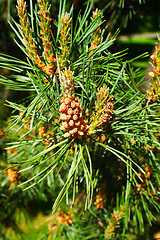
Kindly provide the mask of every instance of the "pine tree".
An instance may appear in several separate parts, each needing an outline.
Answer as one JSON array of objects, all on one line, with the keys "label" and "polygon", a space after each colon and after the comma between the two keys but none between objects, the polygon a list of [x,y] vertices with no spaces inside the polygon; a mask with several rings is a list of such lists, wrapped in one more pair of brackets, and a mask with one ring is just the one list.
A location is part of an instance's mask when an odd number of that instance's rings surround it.
[{"label": "pine tree", "polygon": [[[60,0],[58,20],[51,20],[50,5],[48,0],[38,0],[36,6],[32,6],[29,14],[25,0],[17,0],[17,10],[19,18],[19,23],[14,21],[10,23],[18,37],[17,43],[26,56],[26,62],[1,53],[0,66],[9,69],[14,73],[9,76],[1,76],[0,80],[7,88],[18,91],[26,91],[28,96],[19,102],[6,101],[7,105],[13,109],[13,114],[8,123],[7,131],[8,137],[8,144],[7,151],[11,153],[8,159],[9,167],[6,174],[10,180],[10,187],[18,184],[20,189],[27,192],[35,188],[46,187],[52,189],[57,196],[53,201],[53,213],[61,206],[62,210],[56,222],[67,232],[65,239],[117,239],[126,239],[133,230],[138,235],[143,233],[146,226],[156,220],[154,213],[159,212],[159,165],[158,161],[160,148],[159,139],[159,106],[160,102],[159,77],[159,54],[160,42],[159,38],[155,54],[151,57],[153,61],[153,72],[149,74],[153,78],[150,91],[142,94],[139,89],[143,83],[143,79],[146,73],[132,68],[131,64],[134,60],[123,61],[124,52],[112,53],[110,49],[115,42],[118,33],[106,35],[106,29],[102,12],[97,9],[92,12],[92,4],[88,2],[84,13],[79,13],[75,22],[73,21],[74,11],[73,6],[66,12],[66,1]],[[54,231],[49,233],[49,238],[58,239],[64,236],[63,230],[55,230],[55,224],[48,229]],[[140,57],[146,57],[145,53]]]}]

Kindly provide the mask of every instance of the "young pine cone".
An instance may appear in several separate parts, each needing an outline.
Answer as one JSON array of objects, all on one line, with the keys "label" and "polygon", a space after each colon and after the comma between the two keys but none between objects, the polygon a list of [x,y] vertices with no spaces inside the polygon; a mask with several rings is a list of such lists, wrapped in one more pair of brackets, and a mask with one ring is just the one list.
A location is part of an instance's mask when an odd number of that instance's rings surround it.
[{"label": "young pine cone", "polygon": [[85,133],[87,129],[87,120],[84,120],[83,115],[82,117],[82,112],[80,104],[78,101],[78,97],[70,96],[69,93],[67,97],[65,96],[62,97],[61,102],[60,108],[59,110],[61,114],[60,117],[62,121],[61,131],[62,130],[66,130],[66,132],[64,135],[64,137],[68,137],[72,136],[75,138],[79,138],[80,140]]}]

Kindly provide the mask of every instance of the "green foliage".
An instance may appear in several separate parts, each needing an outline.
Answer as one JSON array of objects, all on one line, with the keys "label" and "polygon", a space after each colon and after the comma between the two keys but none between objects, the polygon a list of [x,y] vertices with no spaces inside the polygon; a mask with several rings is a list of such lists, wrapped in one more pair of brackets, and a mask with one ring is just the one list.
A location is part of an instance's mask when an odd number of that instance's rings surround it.
[{"label": "green foliage", "polygon": [[[60,1],[58,20],[51,25],[49,1],[39,0],[34,7],[31,0],[31,12],[27,14],[27,9],[23,0],[18,0],[18,12],[20,19],[20,25],[13,20],[10,24],[17,36],[17,44],[26,55],[28,61],[23,61],[13,57],[2,54],[0,56],[0,67],[12,71],[9,76],[0,75],[1,83],[10,89],[18,91],[27,91],[28,97],[17,102],[6,101],[6,105],[14,110],[8,123],[7,132],[7,140],[8,162],[12,171],[10,179],[11,187],[18,183],[19,194],[37,192],[45,188],[54,191],[53,198],[53,212],[59,211],[59,204],[67,212],[64,206],[73,206],[72,218],[68,217],[70,210],[66,214],[60,213],[64,218],[65,226],[61,226],[58,231],[53,232],[53,239],[105,239],[117,239],[124,238],[133,231],[138,235],[143,233],[145,226],[156,220],[154,213],[159,211],[159,177],[159,164],[158,159],[160,146],[158,133],[160,120],[158,115],[159,107],[159,97],[153,102],[148,99],[148,93],[141,93],[139,89],[142,84],[145,73],[131,68],[131,63],[140,57],[123,62],[125,51],[112,53],[111,48],[114,44],[119,31],[114,34],[106,36],[102,12],[97,10],[92,13],[92,5],[88,1],[84,13],[79,13],[75,22],[73,22],[74,11],[72,6],[66,14],[66,1]],[[79,206],[74,204],[81,191],[84,197],[79,202]],[[83,212],[87,213],[82,221],[81,217]],[[141,54],[141,58],[148,54]],[[94,225],[98,226],[96,232]],[[5,178],[3,172],[1,177]],[[26,198],[31,199],[28,195]]]}]

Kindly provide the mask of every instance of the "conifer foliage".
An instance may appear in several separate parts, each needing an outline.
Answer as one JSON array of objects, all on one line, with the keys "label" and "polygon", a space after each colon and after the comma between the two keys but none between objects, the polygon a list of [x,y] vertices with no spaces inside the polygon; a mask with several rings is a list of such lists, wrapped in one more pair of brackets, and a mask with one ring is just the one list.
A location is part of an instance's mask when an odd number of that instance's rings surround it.
[{"label": "conifer foliage", "polygon": [[[13,109],[14,113],[8,124],[8,142],[7,151],[13,151],[8,158],[10,166],[7,174],[13,173],[15,177],[10,177],[12,186],[15,182],[23,190],[29,191],[37,185],[44,184],[55,191],[57,196],[53,201],[53,213],[61,206],[73,206],[72,218],[69,213],[61,213],[61,218],[70,219],[65,226],[71,226],[75,236],[71,239],[120,239],[124,238],[133,231],[137,234],[143,234],[145,225],[155,220],[155,213],[159,211],[159,165],[158,161],[160,145],[159,140],[159,107],[160,103],[159,88],[159,45],[152,57],[153,63],[153,73],[149,74],[153,78],[150,91],[142,94],[139,89],[143,82],[144,73],[132,68],[131,63],[135,60],[123,61],[124,52],[112,52],[112,46],[115,42],[118,31],[114,35],[109,34],[101,11],[97,9],[92,12],[92,5],[89,1],[84,12],[75,17],[73,7],[66,13],[66,1],[60,0],[58,19],[52,19],[49,0],[38,0],[35,7],[31,0],[30,13],[24,0],[17,0],[17,10],[19,18],[19,23],[12,21],[11,25],[18,37],[17,43],[26,56],[26,62],[1,53],[0,60],[0,66],[11,70],[12,74],[8,77],[1,76],[1,83],[10,89],[18,91],[27,91],[28,96],[19,102],[13,102],[7,101],[7,105]],[[62,232],[53,231],[51,235],[61,238]],[[81,238],[76,238],[77,230],[80,226]],[[87,231],[84,222],[89,223],[91,227]],[[84,196],[80,200],[76,200],[80,193]],[[91,231],[95,224],[97,224],[97,230]],[[140,57],[146,57],[145,53]]]}]

